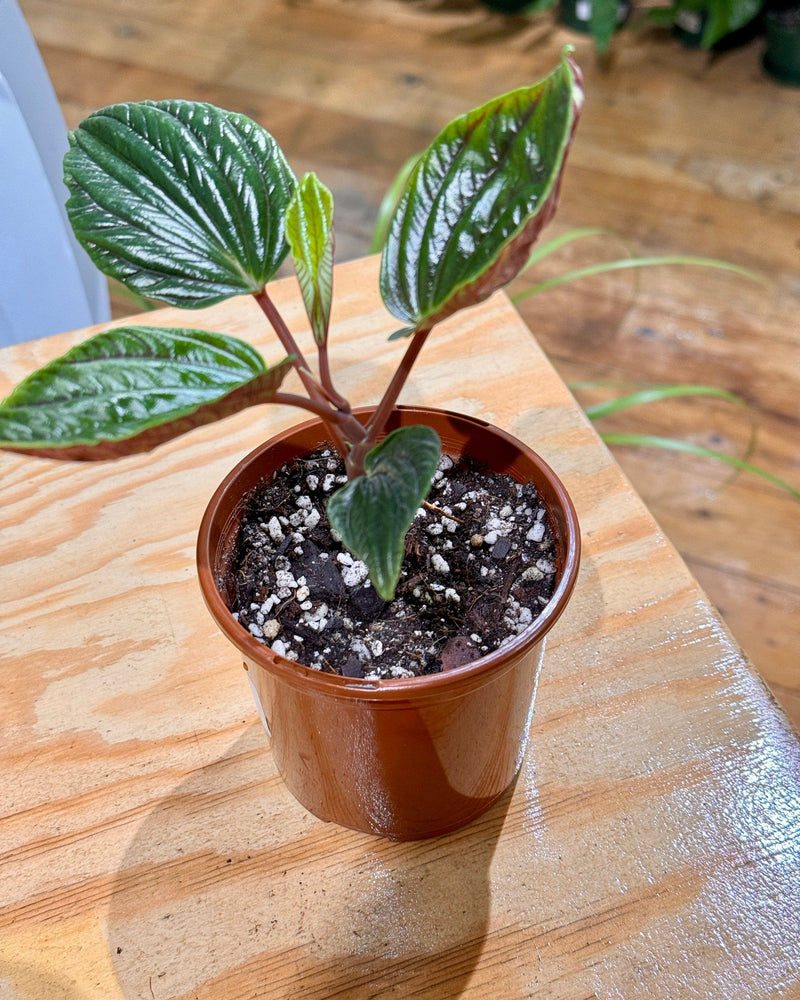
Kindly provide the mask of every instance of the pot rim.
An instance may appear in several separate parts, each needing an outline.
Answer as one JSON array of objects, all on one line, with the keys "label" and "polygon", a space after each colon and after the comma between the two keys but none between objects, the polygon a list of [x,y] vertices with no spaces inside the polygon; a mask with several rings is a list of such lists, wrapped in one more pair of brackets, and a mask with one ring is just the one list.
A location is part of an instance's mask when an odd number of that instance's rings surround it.
[{"label": "pot rim", "polygon": [[[512,666],[519,656],[546,635],[564,611],[576,582],[580,561],[580,528],[574,505],[564,486],[549,464],[520,439],[483,419],[455,411],[420,405],[398,405],[395,409],[410,414],[440,414],[489,431],[523,452],[549,482],[563,511],[566,527],[566,551],[558,584],[547,606],[529,627],[495,650],[471,662],[447,671],[409,678],[365,679],[325,673],[274,653],[237,623],[217,587],[215,565],[219,549],[212,551],[212,526],[223,499],[246,469],[258,461],[263,454],[285,439],[322,423],[318,418],[294,424],[275,434],[244,456],[219,484],[206,508],[198,531],[197,546],[197,566],[201,589],[210,613],[223,633],[242,655],[296,685],[312,682],[335,696],[369,697],[378,700],[398,701],[418,698],[441,688],[482,683],[489,675]],[[354,408],[353,413],[362,420],[375,410],[374,405]]]}]

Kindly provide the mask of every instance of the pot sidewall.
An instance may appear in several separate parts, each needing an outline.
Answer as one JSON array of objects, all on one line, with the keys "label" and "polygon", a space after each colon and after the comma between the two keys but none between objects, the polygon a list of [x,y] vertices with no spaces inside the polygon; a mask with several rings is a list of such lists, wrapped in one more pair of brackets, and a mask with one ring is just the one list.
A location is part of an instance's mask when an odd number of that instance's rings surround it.
[{"label": "pot sidewall", "polygon": [[[542,459],[511,436],[479,419],[428,408],[398,407],[386,428],[422,423],[435,427],[442,439],[444,452],[469,454],[520,481],[533,480],[548,513],[555,538],[559,576],[555,594],[534,625],[495,652],[455,670],[413,679],[370,681],[324,674],[282,658],[250,636],[230,615],[224,581],[245,497],[259,482],[299,454],[312,452],[325,438],[318,420],[289,429],[253,451],[226,477],[209,504],[198,536],[198,571],[206,604],[222,631],[240,651],[270,736],[275,763],[291,793],[316,816],[356,829],[402,840],[434,836],[462,826],[484,811],[504,793],[517,774],[525,752],[546,634],[564,609],[577,577],[580,547],[577,517],[564,487]],[[356,414],[365,421],[373,410],[365,407]]]}]

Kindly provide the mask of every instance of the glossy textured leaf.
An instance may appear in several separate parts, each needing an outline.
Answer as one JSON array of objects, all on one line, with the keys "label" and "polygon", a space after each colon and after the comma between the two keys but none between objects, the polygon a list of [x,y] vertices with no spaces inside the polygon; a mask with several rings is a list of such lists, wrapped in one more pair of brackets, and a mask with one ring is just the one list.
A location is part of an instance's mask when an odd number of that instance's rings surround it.
[{"label": "glossy textured leaf", "polygon": [[298,185],[288,208],[286,218],[286,234],[291,250],[303,299],[316,343],[321,346],[326,343],[332,300],[333,278],[333,196],[314,174],[307,174]]},{"label": "glossy textured leaf", "polygon": [[287,253],[283,218],[296,181],[275,139],[251,119],[201,103],[174,100],[113,105],[88,116],[70,136],[70,148],[64,159],[65,181],[71,193],[66,208],[76,236],[102,271],[140,295],[185,307],[200,307],[242,293],[257,292],[273,277]]},{"label": "glossy textured leaf", "polygon": [[534,87],[520,89],[496,99],[458,119],[445,128],[421,158],[414,170],[392,221],[381,263],[381,292],[385,303],[394,315],[416,329],[428,326],[458,309],[479,302],[510,281],[526,263],[538,233],[555,211],[566,156],[583,99],[579,73],[566,52],[558,68]]},{"label": "glossy textured leaf", "polygon": [[[93,337],[27,377],[0,405],[0,447],[33,450],[63,449],[62,457],[73,457],[70,450],[133,439],[153,429],[168,425],[168,432],[153,439],[159,441],[257,402],[268,402],[291,367],[290,358],[268,369],[257,351],[246,343],[227,336],[196,330],[143,327],[121,327]],[[92,457],[80,453],[74,457]]]},{"label": "glossy textured leaf", "polygon": [[341,536],[346,547],[367,565],[373,585],[384,601],[393,598],[404,554],[404,539],[418,509],[427,494],[438,463],[441,447],[440,440],[434,429],[421,425],[396,429],[368,454],[365,463],[366,474],[351,481],[331,497],[328,506],[328,516],[331,524]]}]

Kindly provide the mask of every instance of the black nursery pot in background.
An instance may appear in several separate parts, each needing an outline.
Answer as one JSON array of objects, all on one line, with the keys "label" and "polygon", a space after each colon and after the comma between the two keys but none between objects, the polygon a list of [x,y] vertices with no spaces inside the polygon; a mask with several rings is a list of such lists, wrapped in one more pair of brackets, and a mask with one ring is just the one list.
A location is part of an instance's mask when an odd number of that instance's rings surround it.
[{"label": "black nursery pot in background", "polygon": [[766,11],[764,21],[766,48],[763,59],[763,66],[767,73],[777,81],[785,85],[800,86],[800,4],[788,5],[789,4],[770,8]]}]

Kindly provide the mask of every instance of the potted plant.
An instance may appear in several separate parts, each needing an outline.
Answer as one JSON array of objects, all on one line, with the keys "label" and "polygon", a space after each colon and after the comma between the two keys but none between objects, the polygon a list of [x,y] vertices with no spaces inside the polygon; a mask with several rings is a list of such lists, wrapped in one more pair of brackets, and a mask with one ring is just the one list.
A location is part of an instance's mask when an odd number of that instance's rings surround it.
[{"label": "potted plant", "polygon": [[629,0],[560,0],[558,8],[559,22],[576,32],[591,35],[598,53],[603,56],[608,52],[613,36],[630,17],[632,6]]},{"label": "potted plant", "polygon": [[647,12],[647,21],[652,24],[672,28],[687,47],[699,47],[705,50],[730,48],[750,40],[758,25],[758,20],[764,0],[674,0],[670,6],[650,8]]},{"label": "potted plant", "polygon": [[[28,377],[0,405],[0,446],[41,455],[85,460],[141,451],[169,437],[253,404],[269,401],[300,406],[315,418],[267,442],[244,459],[223,482],[209,504],[198,535],[198,570],[204,597],[215,620],[241,653],[281,772],[290,790],[318,817],[398,839],[431,836],[464,825],[498,799],[513,781],[525,750],[545,635],[562,612],[576,579],[580,544],[574,508],[556,475],[523,443],[471,416],[397,407],[398,396],[425,341],[440,321],[505,286],[525,264],[538,233],[555,211],[564,164],[583,100],[580,74],[566,49],[557,68],[541,82],[495,99],[449,124],[416,163],[392,218],[382,256],[379,291],[401,326],[389,338],[409,340],[398,369],[377,406],[355,408],[336,390],[327,352],[333,281],[333,207],[330,193],[312,173],[297,182],[275,139],[253,121],[205,104],[171,101],[118,104],[92,114],[72,133],[65,163],[69,216],[76,235],[102,270],[137,293],[190,309],[248,292],[258,302],[287,355],[271,367],[242,340],[200,330],[128,325],[99,334]],[[292,254],[317,356],[316,374],[270,296],[268,284],[287,255]],[[401,643],[420,667],[415,671],[383,651],[414,612],[420,616]],[[242,584],[250,555],[241,551],[251,532],[261,564],[251,592]],[[338,662],[331,647],[343,630],[350,638]],[[282,383],[291,372],[304,392],[287,392]],[[374,626],[392,615],[385,640],[377,639]],[[305,648],[322,635],[316,659]],[[469,617],[483,600],[483,618]],[[291,562],[304,556],[302,574]]]}]

